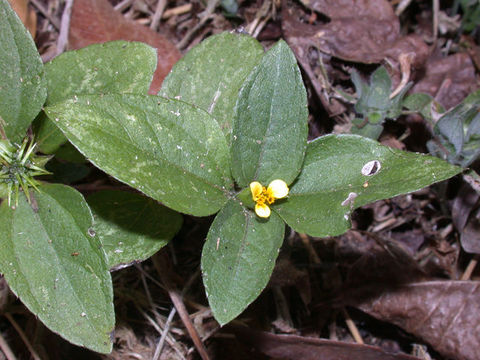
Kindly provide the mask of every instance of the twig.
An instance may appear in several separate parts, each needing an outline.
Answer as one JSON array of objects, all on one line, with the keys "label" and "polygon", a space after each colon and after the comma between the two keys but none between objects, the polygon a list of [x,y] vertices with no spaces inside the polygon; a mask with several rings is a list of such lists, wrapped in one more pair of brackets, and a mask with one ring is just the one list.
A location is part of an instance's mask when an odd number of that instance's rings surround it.
[{"label": "twig", "polygon": [[146,281],[145,272],[141,270],[143,270],[140,264],[136,264],[137,269],[140,269],[141,278],[142,283],[146,293],[147,299],[153,310],[155,308],[151,294]]},{"label": "twig", "polygon": [[398,5],[395,11],[395,14],[398,16],[400,16],[403,12],[410,4],[412,0],[402,0]]},{"label": "twig", "polygon": [[125,10],[127,8],[132,4],[134,0],[123,0],[114,7],[115,10],[121,12]]},{"label": "twig", "polygon": [[440,0],[433,0],[433,44],[435,44],[437,40],[438,36],[439,15],[440,8],[439,1]]},{"label": "twig", "polygon": [[173,307],[170,312],[168,317],[165,323],[164,328],[159,341],[156,348],[153,358],[153,360],[157,360],[159,359],[163,349],[165,342],[167,336],[169,331],[170,325],[176,312],[176,308],[174,307]]},{"label": "twig", "polygon": [[178,15],[184,14],[190,12],[192,9],[192,5],[193,4],[189,3],[174,8],[168,9],[163,13],[162,19],[167,19],[173,16]]},{"label": "twig", "polygon": [[306,248],[309,255],[314,264],[320,264],[321,262],[320,258],[319,257],[311,243],[310,239],[308,235],[302,233],[298,233],[299,237],[301,238],[302,242]]},{"label": "twig", "polygon": [[470,280],[471,276],[477,265],[480,257],[479,255],[475,255],[470,261],[467,267],[461,277],[460,280],[464,281],[469,280]]},{"label": "twig", "polygon": [[[253,21],[253,22],[247,25],[246,30],[251,36],[256,38],[268,21],[270,20],[271,16],[270,12],[272,6],[274,10],[274,5],[271,0],[263,3],[261,7],[257,12]],[[264,19],[260,21],[263,17]]]},{"label": "twig", "polygon": [[282,291],[280,286],[275,286],[272,288],[273,292],[275,305],[277,313],[277,318],[280,319],[284,320],[290,327],[293,327],[293,321],[290,314],[286,298]]},{"label": "twig", "polygon": [[156,31],[161,18],[164,12],[165,8],[167,4],[167,0],[158,0],[154,15],[153,14],[151,25],[150,23],[150,28],[155,31]]},{"label": "twig", "polygon": [[137,266],[137,270],[138,270],[147,278],[160,288],[164,290],[165,290],[164,286],[144,270],[141,266]]},{"label": "twig", "polygon": [[270,19],[270,16],[268,16],[264,18],[256,28],[252,36],[255,38],[259,37],[258,36],[265,26]]},{"label": "twig", "polygon": [[195,329],[183,302],[182,298],[178,291],[174,289],[168,289],[168,293],[174,305],[192,340],[198,352],[203,360],[210,360],[210,359],[196,329]]},{"label": "twig", "polygon": [[403,53],[399,55],[399,60],[402,76],[401,80],[399,84],[395,90],[390,94],[389,99],[393,99],[396,95],[398,95],[407,84],[409,80],[411,73],[411,65],[415,57],[415,53]]},{"label": "twig", "polygon": [[1,334],[0,332],[0,349],[3,353],[5,356],[7,360],[16,360],[16,358],[12,351],[7,342]]},{"label": "twig", "polygon": [[[180,358],[185,359],[185,357],[181,351],[178,347],[177,343],[174,338],[170,339],[168,335],[168,333],[166,333],[166,341],[179,356]],[[160,335],[163,335],[163,331],[154,319],[153,319],[147,314],[142,310],[139,307],[139,310],[142,314],[154,328]]]},{"label": "twig", "polygon": [[71,13],[74,0],[65,0],[65,7],[62,15],[60,29],[58,38],[57,43],[57,47],[56,54],[58,55],[62,53],[65,49],[67,45],[68,41],[68,36],[70,24]]},{"label": "twig", "polygon": [[364,344],[364,342],[361,336],[359,331],[354,322],[345,308],[342,308],[342,312],[345,318],[345,321],[355,341],[360,344]]},{"label": "twig", "polygon": [[182,49],[186,47],[190,40],[193,35],[202,27],[203,27],[206,22],[211,19],[216,8],[220,1],[221,0],[209,0],[208,3],[206,10],[202,13],[202,16],[199,22],[193,28],[189,30],[182,40],[177,44],[177,48]]},{"label": "twig", "polygon": [[162,264],[160,263],[159,258],[154,256],[152,259],[154,265],[157,272],[160,276],[165,288],[168,293],[170,298],[178,313],[202,360],[210,360],[207,352],[200,338],[198,333],[191,320],[182,298],[182,294],[177,290],[168,277],[168,270],[164,270],[167,266],[162,262]]},{"label": "twig", "polygon": [[5,313],[4,315],[12,325],[15,329],[31,354],[34,359],[35,360],[41,360],[41,359],[33,347],[25,334],[21,328],[18,324],[9,313]]},{"label": "twig", "polygon": [[335,311],[333,315],[333,318],[328,327],[329,335],[329,339],[331,340],[338,341],[338,338],[336,330],[336,324],[337,312]]},{"label": "twig", "polygon": [[53,17],[45,8],[42,3],[41,3],[37,0],[30,0],[31,3],[36,7],[38,11],[43,14],[47,20],[58,30],[60,29],[60,24],[57,18]]}]

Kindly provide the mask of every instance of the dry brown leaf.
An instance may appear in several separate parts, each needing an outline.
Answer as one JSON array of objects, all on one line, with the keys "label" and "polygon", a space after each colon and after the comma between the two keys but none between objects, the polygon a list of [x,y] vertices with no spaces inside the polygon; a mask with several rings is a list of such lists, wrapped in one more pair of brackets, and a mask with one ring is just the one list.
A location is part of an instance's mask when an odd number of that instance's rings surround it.
[{"label": "dry brown leaf", "polygon": [[158,93],[164,78],[181,56],[180,52],[177,49],[166,37],[132,21],[125,19],[119,12],[115,11],[110,3],[106,0],[83,0],[81,1],[75,1],[72,11],[69,35],[69,44],[71,48],[76,49],[81,48],[94,43],[101,43],[116,40],[139,41],[146,43],[157,49],[158,61],[157,68],[150,88],[149,93],[154,94]]},{"label": "dry brown leaf", "polygon": [[290,6],[284,10],[286,16],[283,23],[285,33],[289,42],[295,42],[307,37],[306,41],[324,53],[346,60],[363,63],[380,63],[385,57],[389,57],[396,62],[400,53],[413,53],[417,56],[414,65],[422,65],[428,54],[428,49],[425,43],[418,37],[414,35],[406,36],[400,36],[400,24],[389,2],[385,0],[343,0],[339,1],[325,0],[315,0],[307,1],[303,0],[304,5],[310,9],[323,14],[330,19],[326,24],[310,25],[300,21],[300,8]]},{"label": "dry brown leaf", "polygon": [[429,94],[447,109],[449,109],[457,105],[470,93],[478,89],[478,85],[475,73],[475,68],[468,53],[458,53],[446,57],[442,57],[437,54],[430,57],[427,61],[425,65],[426,72],[422,79],[416,84],[411,91],[413,93],[421,92]]},{"label": "dry brown leaf", "polygon": [[348,232],[341,236],[336,243],[336,249],[337,261],[344,263],[347,268],[346,280],[344,285],[347,289],[344,293],[345,302],[349,303],[350,296],[358,296],[357,294],[351,295],[350,289],[363,288],[368,287],[374,283],[380,293],[387,286],[394,286],[411,282],[414,278],[418,281],[425,279],[426,275],[412,256],[407,244],[400,241],[396,241],[370,232],[364,232],[355,234],[355,232]]},{"label": "dry brown leaf", "polygon": [[[430,345],[437,351],[447,358],[459,360],[478,360],[478,352],[480,348],[480,313],[478,309],[480,302],[480,282],[472,281],[429,281],[400,286],[396,288],[390,288],[374,296],[374,292],[378,290],[378,285],[373,292],[365,291],[363,296],[358,288],[356,300],[351,304],[380,320],[392,323],[402,328]],[[354,300],[355,296],[349,298]]]},{"label": "dry brown leaf", "polygon": [[480,254],[480,209],[476,208],[480,196],[469,184],[464,184],[460,190],[452,205],[452,216],[453,222],[460,234],[460,239],[462,247],[466,252]]},{"label": "dry brown leaf", "polygon": [[12,8],[17,14],[20,19],[24,25],[29,31],[34,39],[36,33],[37,19],[36,13],[33,9],[29,9],[28,5],[29,1],[27,0],[8,0]]},{"label": "dry brown leaf", "polygon": [[380,348],[374,346],[357,344],[323,339],[290,335],[278,335],[270,333],[258,331],[248,328],[235,327],[234,330],[236,336],[239,341],[263,353],[268,356],[284,360],[349,360],[355,359],[368,360],[419,360],[418,358],[403,354],[395,354],[387,352]]},{"label": "dry brown leaf", "polygon": [[[428,55],[428,48],[421,38],[416,35],[401,36],[399,22],[389,2],[385,0],[365,0],[361,1],[349,0],[334,1],[330,0],[319,0],[303,1],[305,6],[312,11],[316,11],[327,17],[329,21],[312,24],[305,20],[308,13],[304,9],[288,0],[284,0],[282,27],[287,41],[294,51],[299,61],[311,80],[313,85],[325,108],[332,114],[334,110],[331,105],[331,101],[325,91],[329,90],[324,79],[319,79],[317,68],[319,58],[327,65],[330,56],[344,60],[362,63],[379,63],[386,59],[391,64],[398,64],[400,54],[412,54],[413,60],[412,65],[416,68],[421,67]],[[399,67],[396,72],[401,73]],[[330,71],[329,78],[333,77]],[[401,78],[398,74],[395,78]],[[315,54],[319,51],[320,55]]]},{"label": "dry brown leaf", "polygon": [[462,248],[467,252],[471,253],[480,254],[480,236],[479,238],[480,230],[480,210],[477,209],[472,215],[467,224],[463,230],[460,237]]},{"label": "dry brown leaf", "polygon": [[471,186],[466,183],[464,183],[460,189],[452,204],[452,221],[459,232],[462,246],[464,250],[470,253],[475,253],[480,254],[480,239],[478,235],[480,232],[480,213],[478,210],[474,211],[475,208],[480,196]]}]

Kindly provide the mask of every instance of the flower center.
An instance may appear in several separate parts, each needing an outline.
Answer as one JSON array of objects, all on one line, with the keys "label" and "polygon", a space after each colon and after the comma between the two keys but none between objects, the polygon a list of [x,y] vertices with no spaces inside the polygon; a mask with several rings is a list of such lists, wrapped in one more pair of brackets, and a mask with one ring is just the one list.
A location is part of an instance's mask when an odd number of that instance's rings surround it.
[{"label": "flower center", "polygon": [[262,189],[261,193],[255,196],[254,199],[255,202],[260,205],[269,205],[274,203],[275,201],[275,197],[272,190],[265,187],[262,187]]}]

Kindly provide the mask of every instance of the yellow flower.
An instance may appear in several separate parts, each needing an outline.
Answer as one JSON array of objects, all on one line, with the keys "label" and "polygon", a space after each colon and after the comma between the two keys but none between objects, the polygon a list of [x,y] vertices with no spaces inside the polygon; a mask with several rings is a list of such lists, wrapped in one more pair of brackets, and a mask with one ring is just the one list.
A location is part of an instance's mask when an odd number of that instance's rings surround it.
[{"label": "yellow flower", "polygon": [[271,181],[267,188],[260,183],[256,181],[250,183],[250,188],[252,195],[252,197],[256,204],[255,207],[255,211],[258,216],[263,218],[267,218],[270,216],[271,212],[269,205],[273,204],[276,199],[280,199],[285,197],[288,195],[289,189],[287,185],[283,180],[278,179]]}]

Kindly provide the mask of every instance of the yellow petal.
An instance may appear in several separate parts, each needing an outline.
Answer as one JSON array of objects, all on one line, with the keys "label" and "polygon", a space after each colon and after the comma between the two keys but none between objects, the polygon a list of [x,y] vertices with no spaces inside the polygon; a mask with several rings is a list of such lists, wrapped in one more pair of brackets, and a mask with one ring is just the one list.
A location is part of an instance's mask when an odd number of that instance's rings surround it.
[{"label": "yellow petal", "polygon": [[264,218],[268,218],[270,216],[271,212],[271,211],[268,205],[264,204],[262,205],[256,204],[255,209],[256,214],[260,217]]},{"label": "yellow petal", "polygon": [[275,180],[274,180],[268,185],[267,192],[273,194],[274,198],[279,199],[283,198],[287,196],[289,192],[289,189],[287,185],[283,180],[277,179]]},{"label": "yellow petal", "polygon": [[263,190],[263,186],[258,182],[255,181],[250,183],[250,188],[252,195],[253,200],[256,201],[260,195],[261,195]]}]

